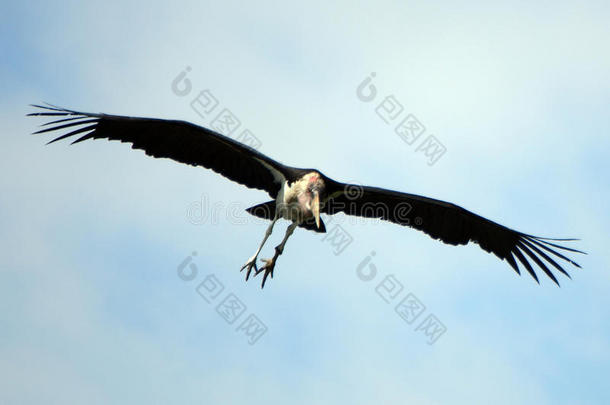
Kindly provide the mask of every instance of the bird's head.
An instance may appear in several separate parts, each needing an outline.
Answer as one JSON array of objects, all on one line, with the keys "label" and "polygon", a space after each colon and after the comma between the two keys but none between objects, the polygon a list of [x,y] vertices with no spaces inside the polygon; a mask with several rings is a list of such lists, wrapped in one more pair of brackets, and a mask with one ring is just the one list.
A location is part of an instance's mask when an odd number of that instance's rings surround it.
[{"label": "bird's head", "polygon": [[317,228],[321,227],[320,226],[320,195],[323,193],[325,185],[323,180],[319,174],[314,172],[307,175],[307,182],[306,193],[308,201],[307,205],[313,215],[315,219]]}]

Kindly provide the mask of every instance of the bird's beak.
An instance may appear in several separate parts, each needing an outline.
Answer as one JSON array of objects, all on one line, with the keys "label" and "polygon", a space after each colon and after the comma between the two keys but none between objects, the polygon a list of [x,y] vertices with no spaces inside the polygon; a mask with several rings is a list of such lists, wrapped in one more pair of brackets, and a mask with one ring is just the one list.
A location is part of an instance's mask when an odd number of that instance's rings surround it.
[{"label": "bird's beak", "polygon": [[320,201],[318,192],[314,191],[313,196],[313,200],[311,206],[312,213],[314,214],[316,225],[319,230],[320,226]]}]

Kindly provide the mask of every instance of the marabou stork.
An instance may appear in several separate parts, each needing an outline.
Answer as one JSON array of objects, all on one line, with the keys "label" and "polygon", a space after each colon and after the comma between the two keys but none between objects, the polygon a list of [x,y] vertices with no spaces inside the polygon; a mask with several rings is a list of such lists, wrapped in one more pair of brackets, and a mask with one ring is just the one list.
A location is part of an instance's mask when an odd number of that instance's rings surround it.
[{"label": "marabou stork", "polygon": [[[557,261],[562,260],[581,267],[560,251],[585,253],[556,243],[576,239],[555,239],[538,237],[516,231],[475,214],[454,204],[426,197],[379,188],[338,182],[313,169],[305,169],[286,166],[235,140],[206,128],[184,121],[131,117],[80,112],[52,106],[31,105],[42,110],[28,115],[50,117],[55,120],[43,124],[44,128],[34,134],[65,130],[69,132],[52,139],[49,143],[80,135],[72,143],[101,138],[131,143],[132,149],[140,149],[154,158],[169,158],[182,163],[211,169],[231,180],[248,187],[266,191],[274,200],[246,209],[251,214],[271,221],[259,247],[241,269],[246,269],[246,281],[254,268],[255,276],[264,271],[261,287],[265,285],[268,275],[272,277],[276,261],[283,251],[288,239],[297,226],[316,232],[325,232],[325,226],[320,217],[321,213],[330,215],[342,212],[348,215],[380,219],[417,229],[447,244],[460,245],[475,242],[484,250],[507,262],[520,275],[519,262],[539,284],[538,278],[530,260],[558,285],[558,281],[549,266],[570,277]],[[281,243],[275,247],[275,255],[270,259],[261,259],[265,264],[259,269],[256,263],[260,252],[279,217],[291,221]]]}]

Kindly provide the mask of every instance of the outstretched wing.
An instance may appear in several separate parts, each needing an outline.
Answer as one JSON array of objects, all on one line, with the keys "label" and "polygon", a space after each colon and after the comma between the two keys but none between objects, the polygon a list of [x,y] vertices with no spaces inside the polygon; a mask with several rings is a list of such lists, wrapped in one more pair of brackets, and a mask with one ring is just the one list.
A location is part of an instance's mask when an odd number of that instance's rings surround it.
[{"label": "outstretched wing", "polygon": [[271,197],[275,198],[284,179],[295,177],[295,169],[284,165],[266,156],[252,148],[216,132],[184,121],[130,117],[79,112],[52,106],[32,105],[45,111],[28,114],[28,116],[40,116],[56,118],[52,121],[43,124],[46,128],[39,130],[35,134],[64,130],[68,132],[51,140],[49,143],[72,137],[79,136],[72,144],[89,139],[105,139],[131,143],[133,149],[141,149],[148,155],[157,158],[169,158],[182,163],[208,168],[236,182],[251,188],[265,190]]},{"label": "outstretched wing", "polygon": [[424,232],[433,238],[452,245],[464,245],[472,241],[478,244],[483,249],[508,262],[517,273],[521,275],[518,264],[519,261],[538,283],[538,278],[530,261],[534,262],[541,270],[559,286],[558,281],[548,265],[569,277],[568,273],[557,262],[557,258],[566,261],[577,267],[581,267],[560,251],[585,253],[553,242],[558,241],[570,241],[576,239],[553,239],[534,236],[516,231],[482,217],[454,204],[421,196],[378,188],[340,183],[327,179],[328,198],[322,211],[328,214],[343,212],[348,215],[386,220],[398,224],[411,227]]}]

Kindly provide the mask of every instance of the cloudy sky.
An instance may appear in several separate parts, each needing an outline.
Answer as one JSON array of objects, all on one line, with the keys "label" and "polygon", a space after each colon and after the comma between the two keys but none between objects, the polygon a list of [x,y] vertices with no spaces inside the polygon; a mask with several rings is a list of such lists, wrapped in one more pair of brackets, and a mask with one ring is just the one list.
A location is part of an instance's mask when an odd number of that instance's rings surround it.
[{"label": "cloudy sky", "polygon": [[[380,398],[386,403],[533,403],[546,404],[609,403],[607,377],[610,373],[609,200],[610,11],[607,2],[428,3],[380,1],[354,7],[353,2],[316,2],[301,6],[270,2],[118,2],[3,2],[1,15],[0,174],[0,403],[239,403],[368,404]],[[71,146],[66,142],[44,146],[50,136],[30,135],[43,120],[25,117],[33,104],[45,101],[84,111],[183,119],[208,126],[222,108],[241,121],[236,133],[248,128],[260,142],[260,151],[289,165],[319,168],[335,179],[402,190],[447,200],[516,229],[541,236],[582,238],[570,245],[590,253],[576,257],[584,269],[571,269],[572,280],[560,277],[561,289],[542,277],[540,286],[474,245],[458,248],[444,245],[417,232],[389,224],[326,218],[332,238],[299,230],[292,236],[268,286],[261,291],[258,278],[246,284],[238,270],[260,243],[266,224],[249,219],[242,209],[267,200],[265,193],[245,189],[209,171],[148,157],[121,144],[97,141]],[[426,128],[421,137],[409,145],[394,132],[397,123],[410,114]],[[200,115],[190,105],[204,90],[218,102],[215,112]],[[423,308],[416,319],[401,319],[396,309],[404,299],[416,300]],[[400,116],[386,124],[378,107],[386,98],[402,105]],[[421,146],[428,138],[445,151],[433,164]],[[279,222],[261,257],[269,257],[287,225]],[[372,101],[361,101],[356,88],[369,77],[375,93]],[[223,304],[238,302],[240,313],[227,317]],[[253,319],[264,333],[246,333]],[[397,288],[390,297],[383,291],[391,280]],[[444,333],[431,333],[431,321]],[[173,83],[183,71],[187,80]]]}]

